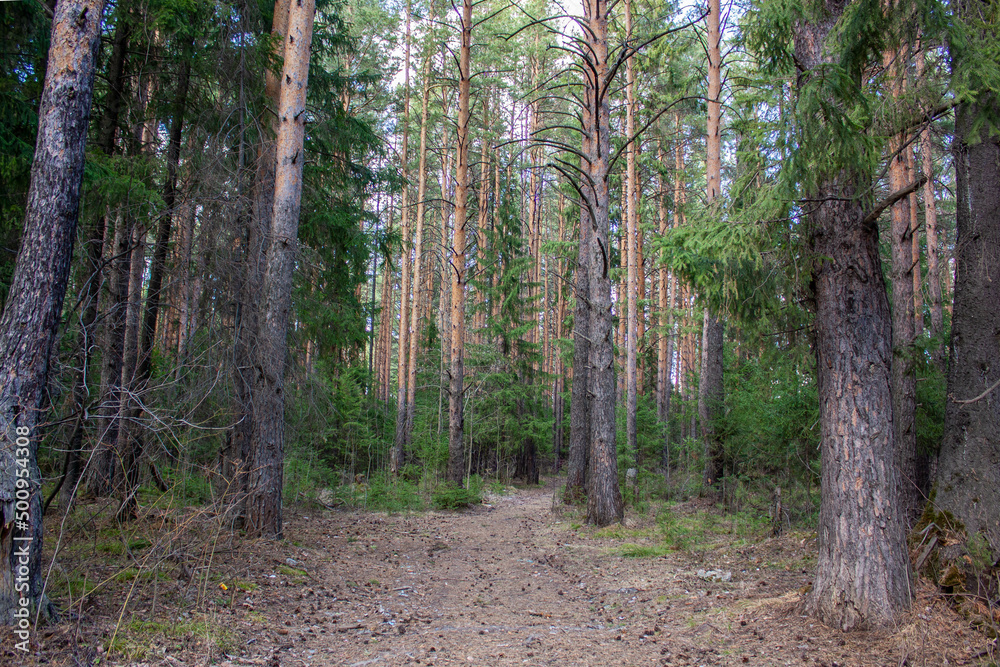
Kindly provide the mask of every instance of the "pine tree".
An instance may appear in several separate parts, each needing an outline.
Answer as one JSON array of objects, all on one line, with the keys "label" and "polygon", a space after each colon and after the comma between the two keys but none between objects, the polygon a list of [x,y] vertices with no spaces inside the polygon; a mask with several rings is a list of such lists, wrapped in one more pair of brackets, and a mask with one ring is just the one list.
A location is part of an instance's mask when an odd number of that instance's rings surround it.
[{"label": "pine tree", "polygon": [[[0,378],[0,438],[0,498],[4,519],[0,551],[4,556],[4,574],[0,591],[0,623],[13,625],[24,591],[17,587],[19,580],[28,584],[26,599],[50,617],[56,612],[42,597],[41,560],[42,534],[41,478],[37,460],[40,422],[56,331],[59,325],[69,275],[79,211],[87,130],[90,113],[104,4],[102,0],[62,0],[55,9],[45,82],[39,109],[39,125],[21,243],[9,293],[0,321]],[[19,573],[22,550],[28,552],[27,574]],[[27,500],[27,510],[18,507],[20,500]]]}]

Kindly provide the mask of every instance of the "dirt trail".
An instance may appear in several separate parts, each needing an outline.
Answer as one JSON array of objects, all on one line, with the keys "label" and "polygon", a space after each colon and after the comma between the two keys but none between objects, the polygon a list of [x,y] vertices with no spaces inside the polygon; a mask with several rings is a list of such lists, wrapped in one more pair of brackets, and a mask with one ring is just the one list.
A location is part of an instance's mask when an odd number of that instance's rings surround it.
[{"label": "dirt trail", "polygon": [[[921,590],[910,619],[893,632],[841,634],[797,613],[798,590],[809,582],[811,569],[792,567],[801,558],[805,563],[815,546],[801,535],[718,552],[673,552],[654,558],[622,558],[622,541],[643,541],[642,521],[630,520],[626,538],[580,526],[577,514],[554,512],[552,482],[547,487],[516,492],[465,512],[394,515],[353,512],[308,513],[291,519],[282,551],[259,552],[243,563],[246,577],[258,584],[232,613],[245,647],[220,656],[222,664],[318,665],[799,665],[916,665],[973,664],[985,641],[964,626],[930,590]],[[731,581],[713,583],[697,576],[698,569],[731,571]],[[165,664],[180,664],[184,659],[165,656]]]},{"label": "dirt trail", "polygon": [[[815,568],[815,536],[807,532],[763,539],[761,524],[722,514],[708,502],[695,500],[639,515],[629,511],[625,524],[600,530],[583,525],[581,509],[554,504],[555,480],[541,487],[514,491],[466,511],[388,514],[357,510],[288,509],[284,541],[246,540],[223,525],[223,516],[198,507],[152,512],[126,536],[107,526],[96,533],[117,535],[89,545],[88,507],[78,510],[77,528],[49,583],[55,587],[79,574],[80,589],[93,580],[87,596],[60,594],[67,608],[62,625],[39,628],[30,655],[15,650],[12,633],[0,637],[0,665],[266,666],[279,667],[417,665],[542,666],[816,665],[825,667],[984,664],[996,655],[996,646],[970,627],[929,584],[919,582],[912,611],[893,630],[845,635],[800,614],[798,604]],[[713,580],[705,571],[718,570],[727,580]]]}]

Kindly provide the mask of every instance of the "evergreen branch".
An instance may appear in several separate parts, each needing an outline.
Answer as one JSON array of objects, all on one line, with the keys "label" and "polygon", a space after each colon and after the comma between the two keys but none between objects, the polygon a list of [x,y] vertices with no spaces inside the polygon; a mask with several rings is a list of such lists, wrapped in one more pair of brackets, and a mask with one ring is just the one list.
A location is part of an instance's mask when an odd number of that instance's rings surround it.
[{"label": "evergreen branch", "polygon": [[876,204],[872,211],[867,214],[863,220],[863,225],[869,226],[875,223],[883,211],[922,186],[927,180],[927,176],[921,176],[920,178],[890,195]]}]

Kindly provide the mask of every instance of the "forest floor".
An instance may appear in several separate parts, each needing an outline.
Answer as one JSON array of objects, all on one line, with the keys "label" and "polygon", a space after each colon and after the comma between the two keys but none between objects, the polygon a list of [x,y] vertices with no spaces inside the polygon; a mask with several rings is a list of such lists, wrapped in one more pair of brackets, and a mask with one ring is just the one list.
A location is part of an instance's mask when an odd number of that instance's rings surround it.
[{"label": "forest floor", "polygon": [[[160,557],[154,569],[140,552],[155,547],[142,539],[116,555],[114,548],[88,563],[98,584],[86,584],[63,624],[46,627],[37,634],[31,655],[15,651],[10,636],[0,642],[0,664],[259,665],[269,666],[361,665],[752,665],[901,666],[987,664],[996,646],[965,622],[927,582],[919,582],[912,611],[892,630],[843,634],[803,615],[798,607],[815,567],[815,533],[790,533],[778,538],[759,538],[703,500],[676,504],[654,515],[628,515],[625,525],[599,530],[582,525],[581,510],[555,503],[555,479],[541,487],[514,490],[464,511],[390,514],[353,510],[291,509],[283,542],[241,540],[228,531]],[[177,518],[160,517],[160,534],[177,533]],[[56,581],[65,565],[57,564],[49,581]]]}]

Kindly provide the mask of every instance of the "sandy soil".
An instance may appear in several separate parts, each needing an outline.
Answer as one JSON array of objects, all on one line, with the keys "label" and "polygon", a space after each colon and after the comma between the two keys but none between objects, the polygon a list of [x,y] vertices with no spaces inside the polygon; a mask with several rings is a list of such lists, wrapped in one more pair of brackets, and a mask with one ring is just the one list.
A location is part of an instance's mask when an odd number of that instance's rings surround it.
[{"label": "sandy soil", "polygon": [[[919,583],[913,610],[896,629],[846,635],[801,615],[797,606],[811,578],[816,543],[804,533],[733,547],[676,551],[649,558],[623,558],[621,546],[651,540],[653,518],[630,517],[624,527],[601,531],[582,526],[578,510],[555,504],[552,480],[547,486],[513,492],[466,511],[391,515],[357,511],[299,510],[289,518],[284,543],[219,542],[189,564],[183,557],[133,594],[135,586],[110,595],[91,594],[63,625],[42,630],[31,657],[13,651],[7,637],[0,645],[3,664],[284,665],[683,665],[941,665],[984,664],[996,647],[962,621],[930,586]],[[709,581],[697,574],[700,569],[731,573],[730,581]],[[688,504],[673,508],[677,513],[705,508]],[[131,596],[127,616],[122,613],[124,593]]]}]

